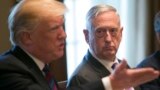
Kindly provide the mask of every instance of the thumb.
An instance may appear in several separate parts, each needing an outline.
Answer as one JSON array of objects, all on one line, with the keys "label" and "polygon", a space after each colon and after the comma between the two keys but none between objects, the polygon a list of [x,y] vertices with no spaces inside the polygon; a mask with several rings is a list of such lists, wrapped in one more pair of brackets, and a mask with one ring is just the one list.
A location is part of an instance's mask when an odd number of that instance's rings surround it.
[{"label": "thumb", "polygon": [[117,67],[115,69],[115,73],[123,70],[127,68],[127,64],[126,60],[123,59],[119,65],[117,65]]}]

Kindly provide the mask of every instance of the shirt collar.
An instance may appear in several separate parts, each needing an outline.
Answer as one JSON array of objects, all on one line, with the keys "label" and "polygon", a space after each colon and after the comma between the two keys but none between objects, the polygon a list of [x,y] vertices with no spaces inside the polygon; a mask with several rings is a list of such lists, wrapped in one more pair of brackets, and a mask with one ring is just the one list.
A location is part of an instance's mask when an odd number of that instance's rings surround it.
[{"label": "shirt collar", "polygon": [[27,53],[27,55],[29,55],[33,60],[39,68],[41,71],[42,71],[45,66],[45,63],[44,63],[37,58],[30,54],[30,53],[23,49],[23,51]]},{"label": "shirt collar", "polygon": [[118,59],[116,57],[114,61],[101,59],[97,57],[93,51],[89,48],[89,51],[94,58],[96,58],[96,60],[100,62],[103,66],[111,72],[113,72],[113,69],[110,67],[114,64],[113,63],[117,62],[115,63],[119,63]]}]

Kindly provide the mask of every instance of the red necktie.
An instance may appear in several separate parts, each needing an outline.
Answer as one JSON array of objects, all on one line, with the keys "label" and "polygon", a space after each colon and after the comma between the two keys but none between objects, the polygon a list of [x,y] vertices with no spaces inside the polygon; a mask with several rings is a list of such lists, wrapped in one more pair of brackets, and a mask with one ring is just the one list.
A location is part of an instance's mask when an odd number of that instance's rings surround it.
[{"label": "red necktie", "polygon": [[49,65],[45,65],[44,69],[43,67],[43,71],[45,74],[45,78],[47,81],[51,89],[52,90],[59,90],[57,88],[56,81],[55,81],[52,73],[49,68]]}]

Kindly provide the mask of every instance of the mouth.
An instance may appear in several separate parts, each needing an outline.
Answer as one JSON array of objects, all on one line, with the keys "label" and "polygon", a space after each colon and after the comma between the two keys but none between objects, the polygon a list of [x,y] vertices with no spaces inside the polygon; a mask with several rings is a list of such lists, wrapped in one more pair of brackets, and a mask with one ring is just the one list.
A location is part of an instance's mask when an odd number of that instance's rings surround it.
[{"label": "mouth", "polygon": [[60,46],[60,49],[64,49],[65,43],[62,43],[58,46]]},{"label": "mouth", "polygon": [[108,49],[113,49],[115,47],[111,46],[106,46],[103,48]]},{"label": "mouth", "polygon": [[110,51],[114,50],[114,47],[112,46],[107,46],[103,48],[105,49],[104,50]]}]

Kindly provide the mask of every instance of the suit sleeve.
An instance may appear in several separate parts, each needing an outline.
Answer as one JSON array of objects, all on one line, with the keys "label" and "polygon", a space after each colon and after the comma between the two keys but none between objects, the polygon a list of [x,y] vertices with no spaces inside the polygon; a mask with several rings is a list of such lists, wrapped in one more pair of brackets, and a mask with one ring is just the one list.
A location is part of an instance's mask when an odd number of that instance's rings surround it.
[{"label": "suit sleeve", "polygon": [[[150,56],[147,58],[143,60],[141,60],[143,61],[139,63],[137,67],[138,68],[151,67],[157,70],[159,70],[159,59],[155,58],[155,55],[157,54],[152,54],[154,55]],[[160,77],[158,77],[158,78],[148,82],[141,85],[140,86],[141,90],[160,90]]]},{"label": "suit sleeve", "polygon": [[159,79],[155,79],[155,80],[148,82],[144,84],[140,85],[141,90],[160,90],[160,83]]},{"label": "suit sleeve", "polygon": [[32,80],[30,76],[29,78],[26,73],[26,75],[21,73],[13,72],[1,72],[0,75],[0,90],[42,90],[41,86],[37,83]]},{"label": "suit sleeve", "polygon": [[[35,79],[36,75],[32,75],[31,71],[29,71],[25,69],[20,66],[13,64],[10,63],[11,61],[6,62],[8,63],[4,62],[0,62],[0,90],[43,90],[45,89],[44,88],[48,88],[45,90],[50,90],[49,89],[49,87],[43,87],[43,86],[38,83],[41,82],[36,80],[38,79]],[[19,64],[23,66],[22,62],[21,64],[20,62]],[[15,61],[14,63],[16,63]]]},{"label": "suit sleeve", "polygon": [[85,84],[75,86],[71,86],[67,87],[67,90],[104,90],[104,88],[101,80],[93,82],[92,82]]},{"label": "suit sleeve", "polygon": [[104,87],[101,79],[99,80],[94,81],[92,82],[88,82],[85,78],[78,76],[73,76],[69,81],[67,85],[67,90],[104,90]]}]

